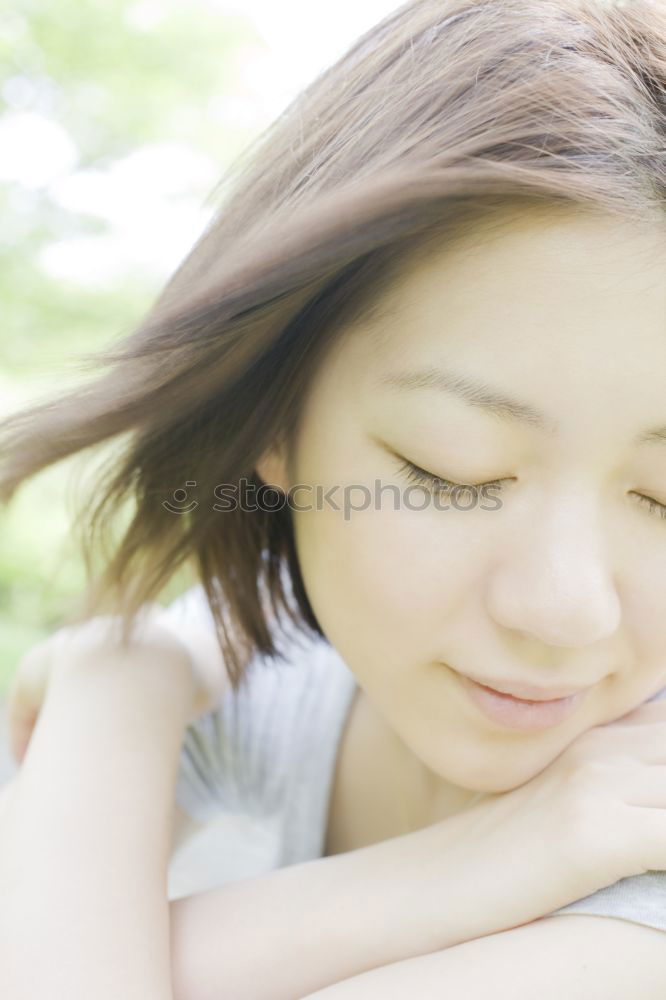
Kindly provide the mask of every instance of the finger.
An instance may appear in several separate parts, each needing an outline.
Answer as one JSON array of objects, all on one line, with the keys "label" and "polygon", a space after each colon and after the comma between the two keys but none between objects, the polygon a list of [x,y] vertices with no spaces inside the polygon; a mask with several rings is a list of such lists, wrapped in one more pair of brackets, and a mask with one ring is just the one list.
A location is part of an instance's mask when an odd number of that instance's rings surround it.
[{"label": "finger", "polygon": [[[58,651],[66,653],[67,649],[79,651],[88,648],[94,648],[100,644],[116,647],[121,644],[123,633],[123,625],[122,616],[118,615],[99,615],[62,628],[56,633],[59,643]],[[132,621],[126,637],[130,644],[141,644],[144,640],[150,642],[155,633],[154,625],[160,627],[164,609],[156,602],[147,602],[138,609]],[[174,630],[170,628],[169,635],[174,637]]]},{"label": "finger", "polygon": [[631,845],[630,851],[636,862],[634,869],[635,873],[644,873],[650,871],[666,871],[666,809],[662,808],[633,806],[628,805],[623,815],[623,826],[626,831],[627,843]]},{"label": "finger", "polygon": [[176,630],[167,613],[163,611],[161,621],[185,646],[189,655],[191,668],[195,676],[199,695],[196,708],[198,714],[211,710],[220,700],[229,688],[230,684],[223,657],[215,631],[189,622],[184,629]]},{"label": "finger", "polygon": [[625,769],[617,776],[618,788],[624,802],[628,805],[639,806],[647,808],[664,809],[666,814],[666,764],[656,764]]},{"label": "finger", "polygon": [[657,720],[653,721],[647,721],[641,724],[627,725],[614,732],[610,745],[614,751],[621,753],[632,759],[653,765],[666,764],[666,721]]},{"label": "finger", "polygon": [[661,698],[656,700],[646,701],[636,707],[617,719],[607,724],[609,726],[618,726],[633,725],[637,723],[655,721],[662,721],[666,722],[666,698]]},{"label": "finger", "polygon": [[610,760],[618,758],[650,764],[666,763],[666,719],[658,717],[647,712],[645,716],[637,716],[631,723],[627,721],[620,725],[616,723],[593,727],[582,734],[578,745],[583,749],[585,757],[602,760]]}]

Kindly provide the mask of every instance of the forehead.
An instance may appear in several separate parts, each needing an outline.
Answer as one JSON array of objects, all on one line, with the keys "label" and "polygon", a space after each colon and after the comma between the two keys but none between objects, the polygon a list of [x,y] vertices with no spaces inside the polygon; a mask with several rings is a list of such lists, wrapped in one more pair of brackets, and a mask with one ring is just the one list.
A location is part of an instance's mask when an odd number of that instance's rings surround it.
[{"label": "forehead", "polygon": [[416,252],[396,274],[367,321],[345,341],[346,360],[361,374],[408,360],[432,361],[438,356],[502,360],[505,366],[511,357],[519,368],[560,355],[600,364],[615,352],[634,356],[637,372],[666,360],[666,216],[656,217],[653,224],[633,222],[609,216],[582,212],[571,207],[497,214],[481,220],[449,241],[445,238]]}]

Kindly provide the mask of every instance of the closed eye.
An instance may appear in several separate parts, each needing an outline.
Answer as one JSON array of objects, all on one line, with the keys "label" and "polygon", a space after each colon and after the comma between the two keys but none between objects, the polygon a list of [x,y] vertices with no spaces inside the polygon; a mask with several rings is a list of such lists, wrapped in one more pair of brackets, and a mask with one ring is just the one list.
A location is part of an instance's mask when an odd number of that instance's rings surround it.
[{"label": "closed eye", "polygon": [[[406,460],[399,467],[399,472],[405,475],[409,481],[425,486],[435,492],[444,492],[454,488],[461,489],[471,489],[475,490],[491,486],[500,490],[504,489],[504,483],[510,481],[510,478],[493,480],[474,484],[456,482],[437,475],[423,469],[410,461]],[[632,492],[639,502],[646,506],[652,515],[666,519],[666,505],[650,497],[636,492]]]},{"label": "closed eye", "polygon": [[404,461],[399,468],[399,472],[405,475],[410,482],[414,482],[426,486],[434,491],[446,491],[454,488],[461,489],[478,489],[491,486],[501,489],[505,480],[497,479],[476,484],[462,483],[450,480],[429,472],[409,461]]},{"label": "closed eye", "polygon": [[637,493],[633,493],[640,503],[642,503],[646,505],[652,514],[666,519],[666,505],[659,502],[647,496]]}]

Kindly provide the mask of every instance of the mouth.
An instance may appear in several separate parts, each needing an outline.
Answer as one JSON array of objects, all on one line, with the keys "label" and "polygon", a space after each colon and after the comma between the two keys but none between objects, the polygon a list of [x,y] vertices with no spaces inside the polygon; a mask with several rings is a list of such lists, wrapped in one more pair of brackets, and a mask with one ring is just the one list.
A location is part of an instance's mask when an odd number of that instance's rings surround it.
[{"label": "mouth", "polygon": [[546,688],[534,686],[521,681],[508,681],[468,673],[461,674],[481,686],[485,687],[497,693],[511,696],[517,700],[535,702],[554,701],[570,697],[583,691],[590,686],[578,686],[574,685]]},{"label": "mouth", "polygon": [[590,688],[580,689],[564,696],[544,698],[542,690],[539,698],[530,699],[501,691],[481,683],[466,675],[453,671],[470,700],[490,720],[504,727],[521,731],[539,731],[554,727],[569,718],[578,708]]}]

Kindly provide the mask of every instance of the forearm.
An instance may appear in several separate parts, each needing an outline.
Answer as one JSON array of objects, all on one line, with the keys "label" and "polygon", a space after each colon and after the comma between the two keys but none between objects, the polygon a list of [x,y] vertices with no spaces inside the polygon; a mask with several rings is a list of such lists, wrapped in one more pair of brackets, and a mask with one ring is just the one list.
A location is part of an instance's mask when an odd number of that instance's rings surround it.
[{"label": "forearm", "polygon": [[192,693],[185,659],[167,655],[156,663],[149,653],[130,652],[119,659],[107,656],[70,676],[53,679],[5,815],[0,863],[0,961],[5,989],[12,1000],[118,1000],[168,1000],[171,996],[168,908],[166,881],[177,764]]},{"label": "forearm", "polygon": [[583,895],[558,874],[552,844],[526,835],[523,849],[515,837],[508,837],[514,851],[496,850],[491,828],[480,821],[485,814],[461,813],[443,822],[348,853],[306,862],[173,902],[171,926],[174,988],[177,1000],[205,1000],[242,996],[247,1000],[292,1000],[367,971],[454,948],[458,945],[529,923]]},{"label": "forearm", "polygon": [[[269,1000],[289,1000],[369,969],[427,951],[427,942],[433,941],[433,927],[425,928],[432,891],[420,891],[425,860],[415,839],[403,837],[348,853],[296,864],[171,902],[171,925],[174,996],[178,1000]],[[438,879],[437,863],[431,865],[431,879]]]},{"label": "forearm", "polygon": [[666,993],[666,935],[663,931],[618,919],[589,915],[569,914],[545,919],[465,943],[444,951],[386,966],[299,998],[303,1000],[431,1000],[485,1000],[489,997],[495,1000],[576,1000],[662,1000]]},{"label": "forearm", "polygon": [[301,863],[171,902],[173,981],[176,1000],[212,1000],[241,997],[246,1000],[290,1000],[376,968],[448,948],[474,936],[513,925],[505,921],[507,888],[502,880],[485,879],[476,856],[466,856],[461,839],[462,824],[450,821],[347,853]]}]

